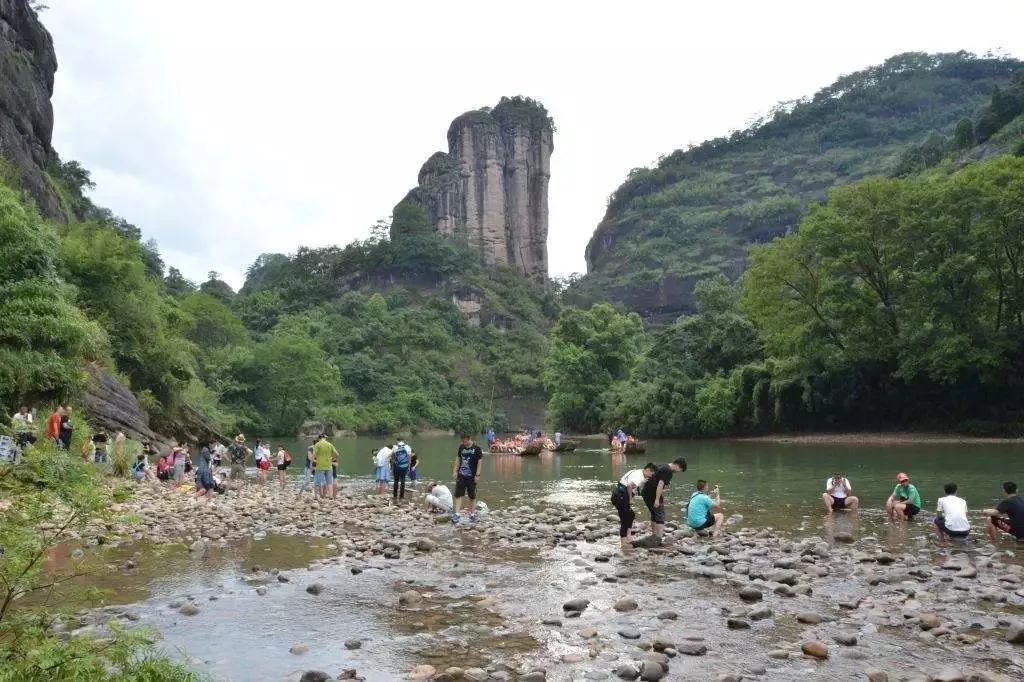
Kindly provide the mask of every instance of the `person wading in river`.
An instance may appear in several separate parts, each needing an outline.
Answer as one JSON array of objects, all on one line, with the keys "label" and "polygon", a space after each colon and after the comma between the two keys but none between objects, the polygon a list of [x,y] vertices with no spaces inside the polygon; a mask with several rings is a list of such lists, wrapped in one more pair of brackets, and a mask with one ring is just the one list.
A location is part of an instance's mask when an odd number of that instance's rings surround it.
[{"label": "person wading in river", "polygon": [[460,511],[463,497],[468,496],[470,500],[469,511],[471,521],[476,521],[476,507],[477,485],[479,480],[483,455],[481,448],[473,442],[469,434],[462,434],[461,441],[453,467],[453,477],[455,481],[455,508],[451,520],[456,524],[460,522]]},{"label": "person wading in river", "polygon": [[230,474],[231,480],[239,482],[243,486],[245,482],[245,469],[246,459],[250,452],[249,448],[246,447],[244,435],[238,434],[228,449],[230,464]]},{"label": "person wading in river", "polygon": [[886,503],[887,511],[892,521],[899,522],[905,519],[911,519],[920,512],[922,503],[919,491],[910,481],[908,474],[902,472],[897,474],[897,484]]},{"label": "person wading in river", "polygon": [[612,490],[611,501],[618,514],[620,525],[620,542],[623,550],[632,549],[632,528],[636,515],[632,508],[632,500],[650,477],[654,474],[656,467],[653,463],[648,463],[644,468],[631,470],[624,474]]},{"label": "person wading in river", "polygon": [[827,479],[822,499],[827,511],[827,515],[831,516],[834,510],[856,510],[859,505],[859,498],[852,495],[852,487],[848,478],[842,472],[837,472]]},{"label": "person wading in river", "polygon": [[392,469],[394,483],[393,484],[393,500],[404,499],[406,480],[411,462],[411,449],[404,441],[399,440],[391,455],[390,462]]},{"label": "person wading in river", "polygon": [[327,439],[325,435],[321,435],[313,447],[315,467],[314,482],[319,497],[323,498],[332,497],[334,482],[332,458],[338,456],[338,452],[333,444]]},{"label": "person wading in river", "polygon": [[664,501],[665,488],[669,486],[674,473],[686,471],[687,465],[685,459],[679,457],[669,464],[658,467],[654,473],[644,484],[641,495],[651,515],[652,534],[659,542],[663,535],[666,516]]}]

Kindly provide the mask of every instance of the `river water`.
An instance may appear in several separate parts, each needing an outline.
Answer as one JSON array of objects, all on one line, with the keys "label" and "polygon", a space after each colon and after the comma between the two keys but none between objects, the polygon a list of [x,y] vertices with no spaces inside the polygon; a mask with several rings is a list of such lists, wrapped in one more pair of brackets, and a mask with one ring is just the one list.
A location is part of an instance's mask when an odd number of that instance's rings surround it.
[{"label": "river water", "polygon": [[[438,667],[483,665],[511,654],[527,661],[532,654],[571,651],[558,632],[537,631],[536,625],[594,574],[582,565],[600,552],[615,552],[614,536],[578,549],[483,547],[469,534],[445,524],[437,526],[436,539],[448,549],[419,563],[379,560],[359,563],[362,574],[353,578],[345,559],[326,559],[340,554],[329,538],[269,537],[213,548],[207,556],[192,555],[182,546],[125,545],[101,551],[111,569],[133,560],[132,570],[112,570],[89,583],[102,589],[110,614],[156,627],[164,636],[161,647],[219,680],[280,680],[310,667],[334,674],[355,667],[370,680],[398,679],[416,664],[429,663]],[[923,521],[897,528],[885,521],[882,509],[898,471],[907,471],[920,489],[926,512],[932,509],[945,481],[955,481],[972,509],[972,523],[981,528],[979,510],[998,501],[1000,481],[1024,479],[1020,444],[952,445],[811,445],[779,443],[651,441],[645,455],[611,456],[600,441],[584,441],[575,453],[523,457],[499,454],[485,457],[479,496],[494,509],[526,507],[583,511],[596,522],[608,524],[610,483],[629,469],[685,457],[689,470],[674,477],[668,496],[669,522],[678,522],[697,477],[720,485],[725,510],[735,527],[771,527],[787,537],[828,536],[834,524],[825,521],[820,497],[826,477],[837,470],[847,474],[864,511],[835,521],[872,545],[919,556],[933,552],[930,523]],[[374,438],[338,439],[344,490],[361,496],[373,490],[371,454],[383,443]],[[410,443],[421,458],[421,480],[450,479],[457,439],[448,437],[412,438]],[[701,665],[732,665],[744,660],[747,644],[729,630],[715,635],[721,658],[688,659],[672,670],[674,679],[701,679]],[[694,615],[714,610],[714,593],[655,571],[646,580],[672,584]],[[287,570],[290,583],[271,581],[269,594],[257,597],[246,578],[255,568]],[[395,594],[412,582],[428,595],[426,605],[412,614],[394,608]],[[298,484],[304,443],[281,439],[297,456],[289,474],[289,487]],[[840,680],[858,675],[852,663],[833,658],[829,675]],[[612,583],[590,587],[588,594],[614,602],[623,588]],[[179,615],[177,608],[187,596],[208,605],[192,618]],[[548,679],[581,679],[587,668],[579,667],[564,672],[550,671]],[[315,601],[302,588],[315,579],[330,588]],[[487,593],[502,598],[501,616],[478,602]],[[294,657],[287,650],[294,643],[308,644],[311,653]],[[800,669],[791,667],[763,679],[790,679]],[[341,643],[356,637],[366,642],[359,650],[347,650]],[[899,648],[880,640],[877,646],[899,658]],[[638,509],[638,524],[646,520],[646,512]]]}]

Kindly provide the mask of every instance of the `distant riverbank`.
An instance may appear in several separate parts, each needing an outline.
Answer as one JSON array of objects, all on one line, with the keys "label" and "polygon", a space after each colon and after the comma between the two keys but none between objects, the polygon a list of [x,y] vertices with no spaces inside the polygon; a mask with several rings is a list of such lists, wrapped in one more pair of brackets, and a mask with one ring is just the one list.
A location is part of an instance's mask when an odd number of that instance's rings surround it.
[{"label": "distant riverbank", "polygon": [[979,437],[965,435],[923,432],[855,432],[853,433],[820,433],[774,434],[758,436],[724,438],[723,440],[739,442],[792,443],[799,444],[812,444],[883,445],[932,443],[937,444],[1024,444],[1024,439],[1018,438]]}]

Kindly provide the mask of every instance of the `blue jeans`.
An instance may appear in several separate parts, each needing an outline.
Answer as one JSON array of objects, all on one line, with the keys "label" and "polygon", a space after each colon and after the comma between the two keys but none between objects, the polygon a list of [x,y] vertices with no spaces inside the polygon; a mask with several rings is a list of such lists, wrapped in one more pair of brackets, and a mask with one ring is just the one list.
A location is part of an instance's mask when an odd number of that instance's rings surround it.
[{"label": "blue jeans", "polygon": [[314,483],[318,486],[329,486],[334,482],[332,470],[328,469],[324,470],[315,470]]}]

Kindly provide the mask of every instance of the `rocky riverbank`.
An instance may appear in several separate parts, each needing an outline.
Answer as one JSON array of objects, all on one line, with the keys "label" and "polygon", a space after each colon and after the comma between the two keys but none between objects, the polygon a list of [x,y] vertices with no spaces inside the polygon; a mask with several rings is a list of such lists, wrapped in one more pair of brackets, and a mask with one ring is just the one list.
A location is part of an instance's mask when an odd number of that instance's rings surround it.
[{"label": "rocky riverbank", "polygon": [[[1024,570],[1010,549],[978,542],[946,550],[910,544],[897,554],[884,551],[878,537],[840,517],[819,536],[783,538],[769,528],[735,528],[721,539],[699,538],[686,531],[672,531],[663,547],[620,554],[608,509],[516,506],[493,511],[486,521],[454,527],[424,510],[417,497],[401,506],[366,493],[367,484],[356,484],[331,502],[254,485],[203,504],[164,489],[143,488],[118,510],[124,520],[109,530],[125,540],[147,538],[187,544],[198,561],[239,538],[279,533],[327,537],[338,553],[299,571],[279,571],[270,566],[239,576],[237,585],[190,592],[177,600],[153,605],[141,615],[174,642],[209,619],[229,613],[239,629],[266,609],[270,617],[306,618],[314,632],[324,618],[328,648],[314,635],[273,642],[295,679],[328,679],[339,674],[385,680],[404,675],[420,679],[723,679],[789,680],[804,677],[885,680],[1012,680],[1024,676]],[[325,599],[349,607],[350,615],[321,610]],[[262,667],[258,679],[280,679],[286,676]],[[210,663],[215,674],[241,680]],[[205,644],[186,639],[191,650]]]}]

